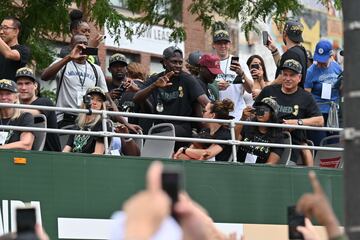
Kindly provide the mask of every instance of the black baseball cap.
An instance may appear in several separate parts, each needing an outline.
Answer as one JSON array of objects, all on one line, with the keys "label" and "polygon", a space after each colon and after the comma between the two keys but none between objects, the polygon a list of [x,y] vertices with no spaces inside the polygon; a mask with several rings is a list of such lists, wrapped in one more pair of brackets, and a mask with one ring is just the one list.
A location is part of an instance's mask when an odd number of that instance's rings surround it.
[{"label": "black baseball cap", "polygon": [[126,57],[123,54],[117,53],[113,54],[109,59],[109,66],[113,65],[112,64],[117,62],[122,63],[126,66],[128,65],[128,61]]},{"label": "black baseball cap", "polygon": [[85,95],[89,95],[96,94],[100,95],[102,97],[103,101],[106,101],[106,96],[104,90],[99,87],[90,87],[92,88],[88,88]]},{"label": "black baseball cap", "polygon": [[289,59],[285,61],[281,67],[281,70],[285,69],[289,69],[299,74],[303,73],[302,72],[302,65],[297,61],[293,59]]},{"label": "black baseball cap", "polygon": [[264,98],[259,102],[254,103],[254,106],[258,106],[265,105],[271,108],[276,115],[277,115],[279,110],[279,106],[276,100],[270,97],[265,97],[267,98]]},{"label": "black baseball cap", "polygon": [[197,50],[198,51],[191,52],[188,57],[187,62],[191,65],[197,67],[199,66],[199,62],[201,57],[202,57],[203,53],[201,51]]},{"label": "black baseball cap", "polygon": [[174,56],[176,52],[177,53],[180,53],[182,57],[183,55],[183,53],[181,49],[177,47],[173,46],[171,46],[167,48],[163,51],[163,57],[164,59],[168,59]]},{"label": "black baseball cap", "polygon": [[7,79],[1,79],[0,82],[0,90],[5,90],[15,93],[17,93],[17,86],[15,82],[11,80]]},{"label": "black baseball cap", "polygon": [[15,81],[16,81],[20,78],[27,78],[33,81],[34,82],[36,82],[36,80],[33,70],[29,68],[25,67],[18,69],[15,76]]},{"label": "black baseball cap", "polygon": [[231,42],[230,37],[230,35],[228,31],[223,29],[222,30],[218,30],[214,32],[213,37],[213,42],[215,43],[219,41],[224,41]]},{"label": "black baseball cap", "polygon": [[303,42],[302,33],[304,29],[303,25],[300,22],[296,21],[287,21],[284,28],[284,32],[286,33],[290,40],[294,41],[295,42]]}]

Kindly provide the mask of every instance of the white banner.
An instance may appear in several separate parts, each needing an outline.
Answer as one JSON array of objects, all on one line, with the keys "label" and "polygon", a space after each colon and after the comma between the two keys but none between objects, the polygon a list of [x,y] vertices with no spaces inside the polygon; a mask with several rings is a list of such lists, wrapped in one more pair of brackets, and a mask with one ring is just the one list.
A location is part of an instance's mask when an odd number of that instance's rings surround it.
[{"label": "white banner", "polygon": [[[145,52],[153,54],[162,55],[164,49],[170,46],[176,46],[184,52],[184,42],[179,43],[171,42],[169,41],[169,37],[172,32],[172,30],[168,28],[164,28],[160,26],[152,26],[139,37],[135,35],[133,36],[132,41],[128,40],[125,36],[123,31],[122,31],[119,44],[115,43],[115,37],[111,37],[108,30],[105,26],[105,34],[106,38],[105,41],[105,45],[109,47],[113,47],[132,50],[135,51]],[[134,25],[133,29],[136,29],[137,25]]]}]

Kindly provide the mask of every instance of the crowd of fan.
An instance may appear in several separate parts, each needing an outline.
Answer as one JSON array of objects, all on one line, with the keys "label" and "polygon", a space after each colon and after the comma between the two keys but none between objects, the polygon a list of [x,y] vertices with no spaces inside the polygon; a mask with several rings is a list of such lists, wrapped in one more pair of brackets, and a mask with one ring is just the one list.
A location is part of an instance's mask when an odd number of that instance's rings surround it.
[{"label": "crowd of fan", "polygon": [[[213,34],[213,48],[216,54],[204,53],[197,51],[190,53],[186,60],[186,70],[183,65],[184,57],[182,50],[172,45],[163,51],[162,63],[164,71],[148,77],[146,67],[136,63],[130,63],[124,55],[117,53],[111,56],[108,63],[108,69],[111,74],[111,80],[107,82],[96,55],[84,55],[83,51],[88,47],[98,47],[103,36],[99,34],[94,39],[90,39],[90,27],[77,10],[70,14],[71,20],[71,44],[62,49],[58,59],[42,72],[41,79],[45,81],[57,80],[56,106],[75,109],[80,108],[154,114],[224,119],[322,127],[323,126],[338,127],[338,116],[342,85],[342,67],[336,62],[331,43],[327,40],[319,40],[313,55],[301,45],[303,26],[298,21],[287,21],[283,30],[283,40],[287,50],[281,55],[270,36],[266,45],[272,55],[277,68],[275,79],[269,79],[263,58],[258,55],[251,56],[247,61],[231,54],[231,37],[226,29],[217,30]],[[17,18],[9,17],[1,22],[0,33],[0,102],[50,106],[54,106],[50,100],[40,96],[40,87],[32,69],[25,67],[30,58],[30,50],[17,42],[21,29],[21,23]],[[96,114],[77,114],[73,112],[62,112],[9,108],[0,108],[1,125],[32,126],[37,115],[42,114],[46,115],[48,128],[79,129],[89,131],[102,131],[101,116]],[[231,139],[230,131],[228,127],[218,123],[195,123],[162,119],[126,118],[116,115],[111,118],[114,131],[120,133],[147,133],[152,125],[165,122],[174,124],[176,137],[195,137],[223,140]],[[231,156],[231,145],[176,142],[173,159],[228,161]],[[104,154],[104,138],[85,135],[70,136],[63,150],[57,134],[47,133],[44,151],[55,151]],[[236,139],[248,142],[282,143],[284,129],[236,124]],[[238,161],[243,162],[275,164],[280,161],[284,148],[253,146],[238,146]],[[34,138],[33,132],[25,132],[2,130],[0,137],[0,149],[32,149]],[[294,144],[306,145],[310,138],[317,146],[322,139],[331,133],[324,131],[289,130]],[[138,144],[131,138],[113,138],[111,148],[122,154],[138,156],[140,153]],[[294,161],[301,165],[313,166],[313,157],[310,150],[296,150],[292,156]]]}]

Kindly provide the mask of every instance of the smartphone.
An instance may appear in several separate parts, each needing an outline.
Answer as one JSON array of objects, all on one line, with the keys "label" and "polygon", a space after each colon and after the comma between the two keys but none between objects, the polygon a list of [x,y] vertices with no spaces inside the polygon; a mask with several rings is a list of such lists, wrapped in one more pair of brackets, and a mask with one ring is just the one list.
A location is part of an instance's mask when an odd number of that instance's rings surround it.
[{"label": "smartphone", "polygon": [[35,208],[31,207],[26,207],[24,208],[17,208],[16,211],[16,217],[17,229],[17,233],[35,233],[36,215],[36,213]]},{"label": "smartphone", "polygon": [[267,31],[263,31],[262,34],[263,44],[264,46],[268,46],[269,42],[269,35]]},{"label": "smartphone", "polygon": [[239,57],[237,57],[233,56],[232,58],[231,56],[231,64],[238,63],[239,63]]},{"label": "smartphone", "polygon": [[288,223],[289,239],[304,239],[302,234],[296,230],[297,226],[305,226],[305,219],[304,215],[300,214],[296,212],[296,207],[294,206],[289,206],[287,209]]},{"label": "smartphone", "polygon": [[252,64],[251,66],[250,64],[250,69],[260,69],[260,65],[258,64]]},{"label": "smartphone", "polygon": [[172,201],[172,205],[178,201],[178,195],[179,191],[183,188],[183,172],[181,167],[180,166],[172,165],[165,165],[162,174],[162,186],[163,190],[167,193]]},{"label": "smartphone", "polygon": [[85,55],[98,55],[98,48],[86,47],[86,48],[82,50],[82,54]]}]

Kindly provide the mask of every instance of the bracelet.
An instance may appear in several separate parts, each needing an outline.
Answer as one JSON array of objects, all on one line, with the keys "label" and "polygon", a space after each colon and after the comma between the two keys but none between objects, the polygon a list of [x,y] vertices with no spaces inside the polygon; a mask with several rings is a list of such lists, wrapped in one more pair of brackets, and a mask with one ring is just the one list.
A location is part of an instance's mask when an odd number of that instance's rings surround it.
[{"label": "bracelet", "polygon": [[278,53],[278,49],[277,48],[273,51],[271,51],[272,55],[276,55]]},{"label": "bracelet", "polygon": [[125,139],[124,142],[127,143],[133,140],[133,138],[127,138],[129,139]]}]

